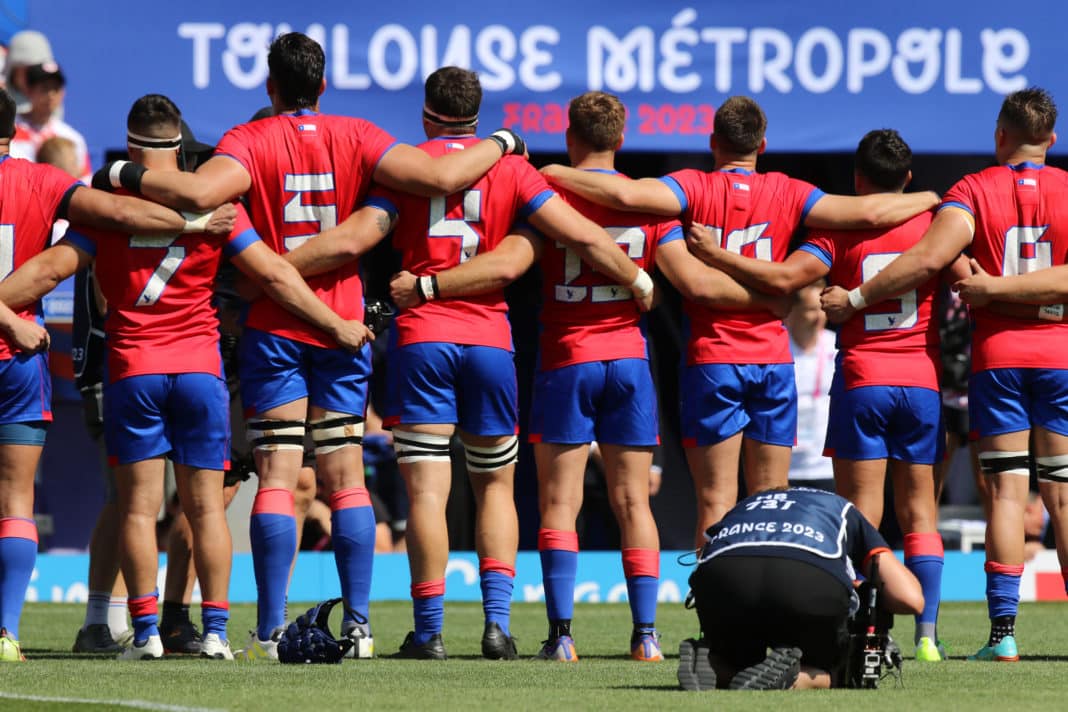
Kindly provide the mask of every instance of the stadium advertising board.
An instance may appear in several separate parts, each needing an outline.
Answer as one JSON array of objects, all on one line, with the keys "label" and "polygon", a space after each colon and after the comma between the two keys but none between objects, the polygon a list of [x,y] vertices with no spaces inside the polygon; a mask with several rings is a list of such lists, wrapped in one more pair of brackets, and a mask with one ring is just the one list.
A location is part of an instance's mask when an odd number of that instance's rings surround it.
[{"label": "stadium advertising board", "polygon": [[1068,20],[1068,3],[1046,3],[1042,12],[1010,13],[990,0],[891,5],[820,0],[800,4],[786,0],[727,3],[592,1],[578,5],[561,0],[505,5],[474,0],[457,7],[423,0],[399,0],[383,5],[313,3],[221,3],[198,0],[166,4],[113,0],[105,14],[96,4],[35,0],[29,4],[28,25],[46,30],[69,80],[68,119],[85,133],[98,163],[105,147],[121,147],[123,119],[132,100],[145,92],[163,92],[176,100],[200,138],[212,140],[265,105],[266,49],[273,35],[295,29],[315,37],[326,49],[327,111],[368,117],[408,141],[421,140],[419,116],[424,76],[445,63],[477,69],[485,90],[482,127],[510,126],[525,135],[534,151],[562,151],[568,99],[591,88],[619,94],[630,108],[626,147],[646,151],[704,151],[716,103],[735,93],[755,96],[769,113],[771,149],[789,151],[851,151],[862,134],[873,127],[897,127],[917,152],[987,153],[1000,96],[1029,85],[1042,85],[1063,99],[1068,93],[1058,29]]}]

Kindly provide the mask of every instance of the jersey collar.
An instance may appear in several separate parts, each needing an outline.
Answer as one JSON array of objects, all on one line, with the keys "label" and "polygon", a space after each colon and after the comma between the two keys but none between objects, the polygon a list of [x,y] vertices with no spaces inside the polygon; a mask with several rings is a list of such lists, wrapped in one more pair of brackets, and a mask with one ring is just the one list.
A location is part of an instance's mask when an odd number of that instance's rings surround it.
[{"label": "jersey collar", "polygon": [[1029,161],[1025,161],[1017,164],[1006,164],[1010,169],[1017,172],[1029,169],[1034,170],[1039,170],[1045,167],[1041,164],[1037,164]]},{"label": "jersey collar", "polygon": [[741,167],[734,167],[736,168],[720,169],[719,172],[730,173],[745,175],[750,175],[754,172]]}]

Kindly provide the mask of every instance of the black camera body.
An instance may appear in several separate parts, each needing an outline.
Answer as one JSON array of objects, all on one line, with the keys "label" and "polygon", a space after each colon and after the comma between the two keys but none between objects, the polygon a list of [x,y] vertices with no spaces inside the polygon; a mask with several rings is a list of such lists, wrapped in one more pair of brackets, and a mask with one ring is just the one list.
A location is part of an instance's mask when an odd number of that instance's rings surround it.
[{"label": "black camera body", "polygon": [[849,645],[845,669],[845,682],[847,687],[858,689],[876,689],[885,673],[901,674],[902,658],[900,650],[890,637],[889,632],[893,625],[893,615],[881,607],[879,598],[878,561],[878,556],[872,561],[871,576],[857,590],[861,606],[849,622]]}]

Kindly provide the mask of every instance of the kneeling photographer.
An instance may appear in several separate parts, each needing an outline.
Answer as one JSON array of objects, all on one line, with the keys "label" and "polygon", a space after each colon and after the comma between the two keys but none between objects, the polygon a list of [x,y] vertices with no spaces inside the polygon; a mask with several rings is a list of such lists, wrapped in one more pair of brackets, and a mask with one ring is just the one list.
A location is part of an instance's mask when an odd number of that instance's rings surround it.
[{"label": "kneeling photographer", "polygon": [[[853,584],[860,574],[873,580],[879,608],[891,614],[914,614],[924,607],[920,583],[890,552],[883,538],[848,501],[832,493],[802,488],[785,488],[761,491],[739,502],[722,520],[707,530],[697,566],[690,580],[703,638],[685,640],[680,647],[679,682],[687,690],[821,688],[846,686],[846,665],[850,656],[849,621],[862,605]],[[855,687],[863,684],[861,672],[853,675]],[[872,573],[874,560],[878,561],[878,575]],[[866,595],[864,603],[870,606],[873,599]]]}]

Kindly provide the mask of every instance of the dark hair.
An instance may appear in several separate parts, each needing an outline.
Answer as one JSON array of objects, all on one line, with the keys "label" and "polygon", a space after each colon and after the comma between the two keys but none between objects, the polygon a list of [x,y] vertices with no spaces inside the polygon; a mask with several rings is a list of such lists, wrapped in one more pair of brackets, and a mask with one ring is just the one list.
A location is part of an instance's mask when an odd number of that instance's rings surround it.
[{"label": "dark hair", "polygon": [[269,75],[273,82],[281,103],[287,108],[296,109],[312,107],[317,103],[324,75],[325,57],[322,47],[314,40],[302,33],[291,32],[279,36],[271,43],[268,55]]},{"label": "dark hair", "polygon": [[614,95],[598,91],[591,91],[578,96],[570,102],[568,110],[569,128],[573,136],[595,151],[614,150],[618,145],[623,134],[626,118],[626,110],[619,98]]},{"label": "dark hair", "polygon": [[998,125],[1007,130],[1018,134],[1030,144],[1038,144],[1048,140],[1054,129],[1057,116],[1057,108],[1050,94],[1042,88],[1032,87],[1009,94],[1005,99],[998,116]]},{"label": "dark hair", "polygon": [[895,129],[881,129],[868,132],[859,143],[855,156],[855,171],[864,177],[876,187],[886,190],[898,190],[903,188],[911,168],[912,154],[911,149]]},{"label": "dark hair", "polygon": [[127,130],[147,137],[158,138],[169,138],[179,134],[181,127],[181,112],[171,99],[163,95],[157,94],[149,94],[140,98],[133,103],[127,117]]},{"label": "dark hair", "polygon": [[482,89],[477,74],[472,71],[453,66],[446,66],[438,69],[429,76],[425,83],[425,102],[427,108],[439,115],[458,119],[478,116],[482,97]]},{"label": "dark hair", "polygon": [[734,96],[729,98],[716,110],[713,122],[713,130],[718,145],[727,151],[740,155],[747,155],[757,151],[764,137],[767,125],[766,116],[757,101],[745,96]]},{"label": "dark hair", "polygon": [[13,138],[15,134],[16,103],[6,90],[0,88],[0,138]]}]

